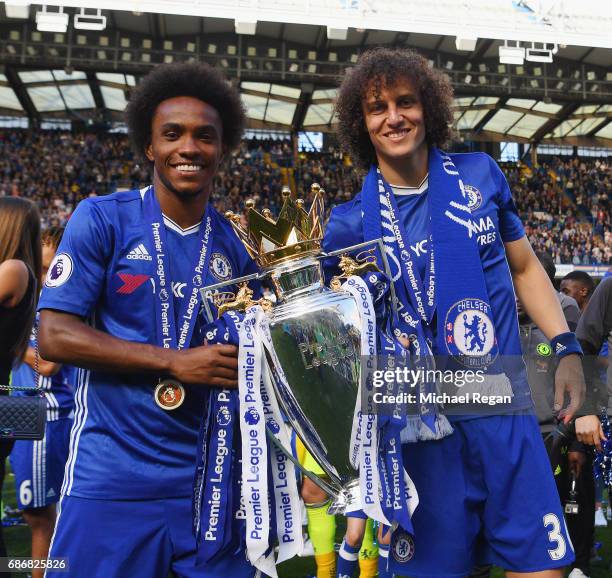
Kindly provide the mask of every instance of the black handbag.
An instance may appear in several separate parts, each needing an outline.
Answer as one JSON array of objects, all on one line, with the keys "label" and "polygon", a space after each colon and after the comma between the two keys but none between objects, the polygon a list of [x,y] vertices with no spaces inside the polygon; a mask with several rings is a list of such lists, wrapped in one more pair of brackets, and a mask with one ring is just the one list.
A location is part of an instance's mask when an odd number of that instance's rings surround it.
[{"label": "black handbag", "polygon": [[0,391],[7,391],[9,395],[11,391],[18,391],[35,392],[37,395],[18,396],[0,395],[0,439],[21,440],[42,440],[45,434],[47,410],[47,402],[41,387],[38,365],[39,358],[37,332],[35,326],[34,330],[35,348],[35,387],[23,387],[0,385]]}]

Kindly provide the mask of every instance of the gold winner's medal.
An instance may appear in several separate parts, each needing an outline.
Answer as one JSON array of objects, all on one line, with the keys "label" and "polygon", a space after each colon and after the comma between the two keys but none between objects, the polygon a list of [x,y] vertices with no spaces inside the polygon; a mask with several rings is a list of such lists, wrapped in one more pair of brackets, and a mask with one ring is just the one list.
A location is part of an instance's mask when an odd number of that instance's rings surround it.
[{"label": "gold winner's medal", "polygon": [[154,398],[157,405],[161,408],[167,411],[174,410],[181,406],[185,398],[185,390],[183,386],[179,381],[172,379],[164,379],[155,388]]}]

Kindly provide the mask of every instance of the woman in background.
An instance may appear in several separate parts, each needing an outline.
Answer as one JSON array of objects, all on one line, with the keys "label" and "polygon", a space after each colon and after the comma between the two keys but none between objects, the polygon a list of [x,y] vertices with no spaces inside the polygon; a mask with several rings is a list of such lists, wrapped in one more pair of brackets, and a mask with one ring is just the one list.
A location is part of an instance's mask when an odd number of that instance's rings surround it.
[{"label": "woman in background", "polygon": [[[38,281],[41,275],[41,256],[40,217],[37,208],[31,201],[18,197],[0,197],[0,385],[8,385],[10,372],[14,362],[22,359],[27,347],[35,313],[38,294]],[[4,477],[5,460],[11,450],[13,442],[9,440],[0,440],[0,503],[2,485]],[[6,550],[0,524],[0,557],[6,557]],[[10,574],[0,573],[1,578]],[[0,394],[8,393],[0,390]]]}]

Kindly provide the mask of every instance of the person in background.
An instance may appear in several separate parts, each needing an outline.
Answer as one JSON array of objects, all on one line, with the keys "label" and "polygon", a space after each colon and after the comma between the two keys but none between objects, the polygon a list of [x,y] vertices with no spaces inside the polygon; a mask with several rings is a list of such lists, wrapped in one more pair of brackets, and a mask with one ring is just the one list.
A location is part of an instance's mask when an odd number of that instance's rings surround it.
[{"label": "person in background", "polygon": [[595,282],[589,274],[583,271],[572,271],[565,276],[561,281],[560,286],[560,292],[575,299],[582,313],[584,311],[595,288]]},{"label": "person in background", "polygon": [[[602,280],[594,291],[579,323],[576,333],[585,352],[594,362],[587,373],[587,379],[600,379],[602,372],[602,365],[607,366],[604,379],[606,384],[605,395],[608,415],[612,415],[612,365],[608,360],[609,352],[612,345],[612,277],[608,276]],[[601,526],[607,525],[601,506],[601,495],[598,491],[596,507],[596,525]]]},{"label": "person in background", "polygon": [[[570,500],[570,491],[574,480],[578,509],[576,513],[564,512],[569,533],[574,547],[576,557],[569,578],[584,578],[589,576],[591,552],[594,544],[595,496],[595,483],[592,464],[592,454],[587,446],[576,439],[572,439],[569,443],[563,445],[560,456],[551,458],[560,499],[564,505]],[[521,335],[521,345],[528,372],[528,377],[542,434],[546,440],[557,425],[556,413],[554,409],[554,378],[556,366],[556,360],[549,342],[541,331],[519,305],[519,319]],[[563,282],[561,291],[557,293],[569,328],[575,331],[581,315],[580,304],[574,297],[563,290]],[[541,252],[535,252],[553,284],[555,277],[556,269],[550,254]],[[590,403],[594,393],[587,385],[587,401],[582,409],[581,415],[588,411],[596,412],[596,407]],[[576,427],[597,419],[594,415],[584,415],[576,420]],[[576,297],[582,297],[581,292],[576,292]]]},{"label": "person in background", "polygon": [[[40,216],[36,206],[31,201],[18,197],[0,197],[0,385],[8,385],[10,372],[14,362],[22,360],[26,351],[29,337],[32,328],[38,295],[38,280],[41,274]],[[5,461],[12,448],[12,442],[8,440],[0,440],[0,502],[4,473]],[[0,558],[7,555],[0,524]],[[1,572],[0,577],[10,576]]]},{"label": "person in background", "polygon": [[[13,368],[11,379],[13,386],[32,387],[35,381],[35,367],[38,362],[39,386],[43,391],[47,402],[47,419],[45,435],[42,440],[17,440],[10,455],[11,466],[15,476],[17,505],[23,512],[23,516],[31,531],[31,556],[35,558],[47,558],[56,517],[56,504],[59,499],[65,465],[68,455],[70,431],[74,406],[73,387],[76,375],[76,368],[47,361],[41,358],[36,359],[36,332],[34,328],[22,363]],[[42,284],[55,254],[63,233],[63,227],[51,227],[42,233],[42,275],[40,280]],[[32,578],[43,578],[44,569],[32,569]],[[12,395],[32,395],[32,392],[22,392],[18,390]]]}]

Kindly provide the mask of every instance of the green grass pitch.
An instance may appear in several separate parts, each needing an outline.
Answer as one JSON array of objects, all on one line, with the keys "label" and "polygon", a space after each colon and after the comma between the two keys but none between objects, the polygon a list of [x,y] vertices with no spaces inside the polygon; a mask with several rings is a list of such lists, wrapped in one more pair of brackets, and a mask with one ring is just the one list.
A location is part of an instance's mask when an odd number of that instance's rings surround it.
[{"label": "green grass pitch", "polygon": [[[609,528],[596,528],[596,541],[603,544],[598,553],[602,560],[592,563],[592,572],[590,578],[610,578],[612,574],[612,521]],[[3,528],[9,556],[25,557],[30,555],[30,540],[28,528],[23,525]],[[316,575],[316,567],[313,557],[306,558],[295,558],[284,563],[278,567],[279,578],[309,578]],[[15,496],[14,478],[8,467],[3,492],[4,504],[14,508],[16,503]],[[341,542],[345,529],[344,518],[337,517],[337,542]],[[501,569],[495,568],[492,574],[492,578],[503,578],[503,573]],[[25,578],[28,574],[22,573],[12,573],[13,578]],[[444,556],[443,551],[439,555]]]}]

